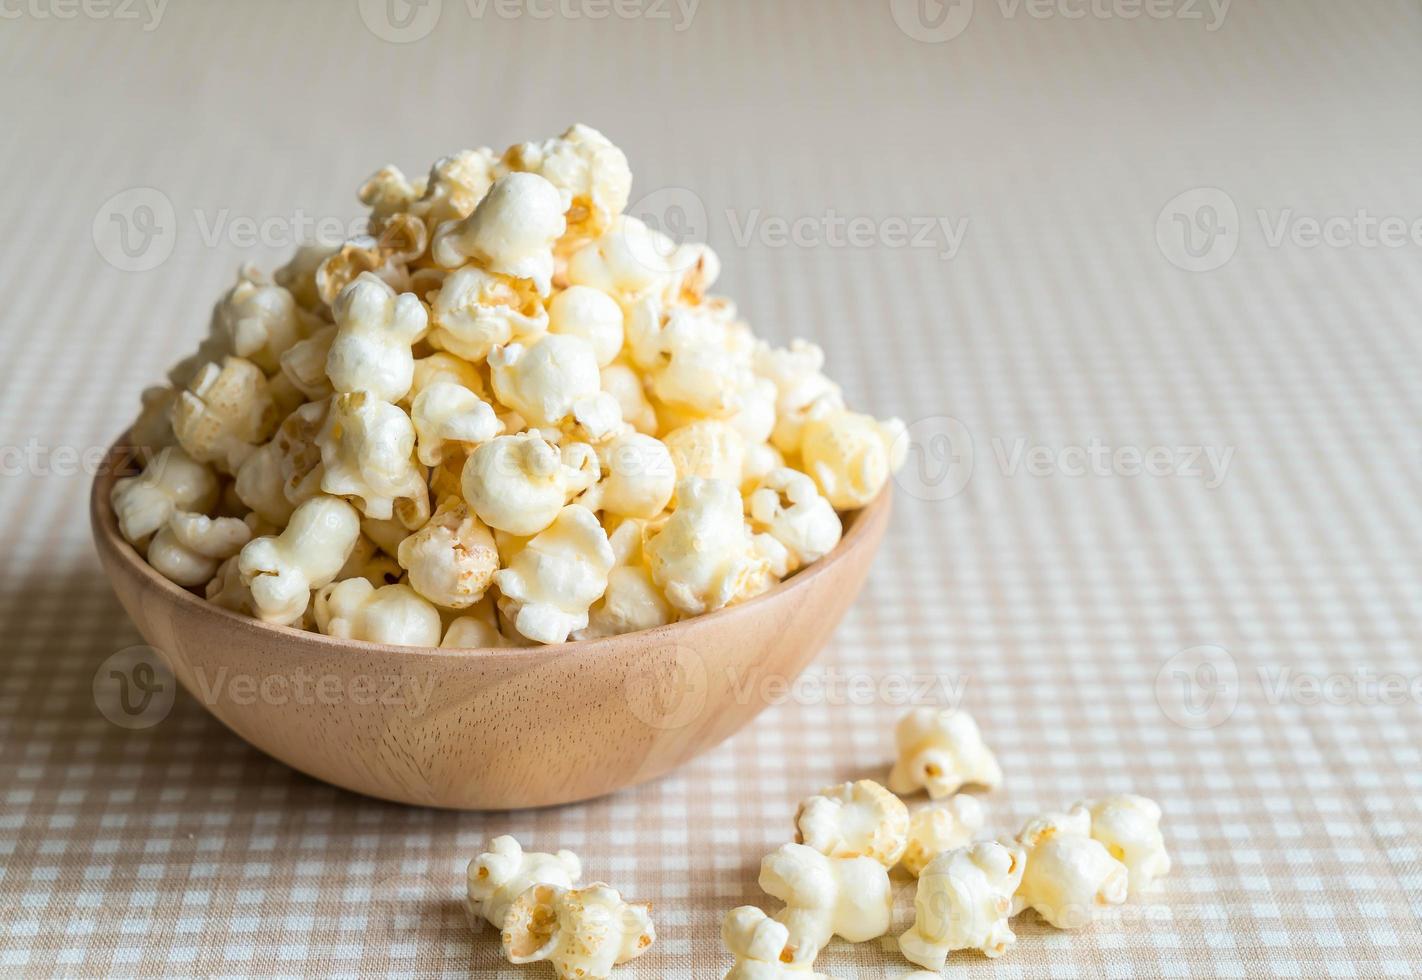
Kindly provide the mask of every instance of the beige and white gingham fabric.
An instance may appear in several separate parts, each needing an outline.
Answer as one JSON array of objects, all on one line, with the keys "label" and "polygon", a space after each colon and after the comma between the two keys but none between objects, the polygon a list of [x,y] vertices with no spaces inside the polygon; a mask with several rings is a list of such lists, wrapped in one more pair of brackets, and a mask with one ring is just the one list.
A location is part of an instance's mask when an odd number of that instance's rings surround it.
[{"label": "beige and white gingham fabric", "polygon": [[[1080,934],[1021,919],[1018,947],[998,962],[955,953],[954,975],[1009,977],[1404,977],[1422,974],[1422,503],[1422,13],[1416,3],[1187,0],[426,1],[96,4],[0,3],[0,72],[4,79],[0,524],[6,568],[0,585],[0,976],[542,976],[500,965],[492,933],[471,933],[459,904],[463,865],[491,834],[580,852],[590,873],[655,906],[659,942],[621,976],[675,980],[721,976],[720,916],[730,906],[767,902],[754,883],[761,856],[789,838],[796,800],[828,782],[885,772],[893,723],[907,702],[960,703],[976,714],[1007,775],[986,801],[995,833],[1081,797],[1131,789],[1161,800],[1176,868],[1159,894]],[[899,482],[896,518],[863,596],[810,673],[741,734],[667,779],[582,806],[494,815],[413,809],[352,796],[299,775],[241,743],[184,694],[155,726],[126,730],[101,713],[109,656],[140,642],[101,576],[87,533],[85,451],[107,444],[134,412],[139,390],[203,334],[210,305],[245,259],[270,266],[317,223],[349,222],[359,180],[386,161],[414,172],[453,148],[548,136],[575,119],[600,127],[629,152],[642,213],[712,242],[726,263],[722,285],[764,336],[813,336],[855,402],[914,423],[916,454]],[[888,942],[828,948],[816,966],[840,978],[898,978],[910,969]]]}]

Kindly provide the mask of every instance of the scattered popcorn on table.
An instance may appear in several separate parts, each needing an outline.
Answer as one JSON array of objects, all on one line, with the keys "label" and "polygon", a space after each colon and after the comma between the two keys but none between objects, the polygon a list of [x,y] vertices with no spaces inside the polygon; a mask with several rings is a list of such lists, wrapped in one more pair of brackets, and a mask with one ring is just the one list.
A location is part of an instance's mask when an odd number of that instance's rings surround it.
[{"label": "scattered popcorn on table", "polygon": [[1091,837],[1105,845],[1111,856],[1125,865],[1128,871],[1130,896],[1135,897],[1151,890],[1159,878],[1169,873],[1172,865],[1160,830],[1161,808],[1155,801],[1136,795],[1123,794],[1076,804],[1091,812]]},{"label": "scattered popcorn on table", "polygon": [[1112,856],[1105,845],[1091,837],[1092,820],[1090,811],[1079,805],[1067,813],[1048,814],[1029,821],[1018,836],[1017,842],[1026,848],[1027,860],[1021,883],[1014,901],[1014,914],[1026,908],[1034,909],[1051,925],[1060,929],[1074,929],[1089,925],[1098,909],[1123,903],[1127,899],[1129,874],[1125,865]]},{"label": "scattered popcorn on table", "polygon": [[500,836],[489,842],[489,850],[471,859],[467,871],[467,907],[472,919],[480,917],[496,928],[503,930],[506,915],[513,902],[525,891],[537,884],[546,884],[569,888],[581,877],[581,861],[572,851],[561,850],[554,854],[524,851],[516,839],[510,836]]},{"label": "scattered popcorn on table", "polygon": [[837,858],[870,857],[890,869],[900,860],[907,844],[910,820],[907,808],[901,801],[882,786],[870,780],[860,780],[822,789],[819,794],[802,801],[796,819],[799,841],[828,856]]},{"label": "scattered popcorn on table", "polygon": [[964,711],[923,707],[914,709],[902,718],[896,729],[898,756],[889,778],[889,786],[896,794],[907,795],[925,788],[931,798],[938,799],[956,793],[962,786],[970,784],[994,789],[1001,781],[1002,774],[994,755],[987,747],[973,718]]},{"label": "scattered popcorn on table", "polygon": [[[425,609],[386,587],[400,585],[434,607],[443,628],[433,643],[465,648],[477,640],[556,643],[657,627],[751,598],[828,554],[840,541],[843,514],[877,498],[903,457],[902,423],[851,412],[838,386],[823,374],[824,352],[803,339],[779,349],[757,339],[730,301],[707,293],[721,272],[716,253],[701,243],[682,243],[624,213],[633,181],[625,155],[598,131],[576,124],[552,139],[451,153],[415,180],[394,166],[382,167],[361,185],[357,196],[369,209],[366,230],[343,243],[304,246],[269,278],[245,265],[217,303],[197,350],[168,371],[168,385],[148,389],[129,440],[173,467],[118,481],[112,501],[124,535],[166,577],[233,611],[312,629],[315,591],[331,585],[322,608],[356,597],[363,579],[380,595],[376,608]],[[311,537],[310,512],[287,538],[302,508],[316,500],[330,532],[314,562],[275,544]],[[369,616],[322,616],[351,638],[370,632]],[[423,610],[403,627],[376,630],[386,637],[429,637]],[[333,500],[354,508],[356,531],[330,507]],[[621,526],[631,528],[609,560],[609,540]]]},{"label": "scattered popcorn on table", "polygon": [[914,877],[919,877],[926,866],[939,854],[967,845],[982,829],[985,822],[984,808],[978,798],[965,794],[958,794],[943,804],[926,807],[915,812],[910,819],[907,844],[902,860],[903,867]]},{"label": "scattered popcorn on table", "polygon": [[1000,957],[1016,940],[1007,922],[1013,908],[1013,896],[1022,878],[1026,861],[1022,847],[994,842],[982,842],[940,854],[931,861],[918,879],[915,901],[916,918],[913,927],[899,938],[900,949],[910,962],[935,970],[942,970],[949,951],[975,948],[988,957]]},{"label": "scattered popcorn on table", "polygon": [[514,964],[548,961],[559,980],[603,980],[611,976],[613,968],[644,954],[656,939],[648,905],[625,902],[617,891],[604,884],[596,883],[575,890],[554,884],[536,884],[522,893],[509,908],[501,931],[505,956]]},{"label": "scattered popcorn on table", "polygon": [[817,950],[800,948],[792,944],[786,927],[753,906],[742,906],[726,913],[722,925],[722,940],[736,961],[723,980],[828,980],[824,975],[813,972],[813,961]]},{"label": "scattered popcorn on table", "polygon": [[788,906],[775,918],[788,927],[791,940],[799,947],[818,952],[835,934],[852,943],[866,942],[888,933],[892,916],[892,896],[888,868],[869,857],[837,858],[829,857],[806,845],[786,844],[766,857],[760,866],[759,884],[764,891]]}]

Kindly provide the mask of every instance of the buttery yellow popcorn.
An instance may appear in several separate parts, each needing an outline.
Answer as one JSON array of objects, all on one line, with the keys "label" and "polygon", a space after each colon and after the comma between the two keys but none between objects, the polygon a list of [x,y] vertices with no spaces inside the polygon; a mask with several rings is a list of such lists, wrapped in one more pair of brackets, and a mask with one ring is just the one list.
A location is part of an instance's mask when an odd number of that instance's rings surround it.
[{"label": "buttery yellow popcorn", "polygon": [[217,478],[209,468],[187,456],[181,449],[170,447],[162,451],[149,461],[139,476],[118,479],[109,496],[123,537],[132,544],[142,545],[177,512],[204,512],[216,504],[219,490]]},{"label": "buttery yellow popcorn", "polygon": [[488,271],[531,281],[541,297],[549,294],[554,267],[553,246],[567,228],[559,189],[542,177],[532,173],[513,172],[499,178],[467,218],[441,225],[434,234],[432,256],[439,265],[452,270],[470,261]]},{"label": "buttery yellow popcorn", "polygon": [[265,621],[285,625],[296,623],[308,609],[312,590],[328,585],[344,565],[360,534],[360,516],[350,504],[338,498],[322,495],[313,498],[297,508],[286,528],[279,535],[258,537],[247,543],[238,554],[238,567],[242,581],[251,592],[255,614]]},{"label": "buttery yellow popcorn", "polygon": [[176,512],[150,542],[147,554],[149,563],[169,580],[187,587],[203,585],[212,579],[222,561],[236,555],[251,537],[251,529],[242,519],[233,517],[209,517],[201,514]]},{"label": "buttery yellow popcorn", "polygon": [[596,883],[574,890],[554,884],[536,884],[524,891],[511,905],[502,928],[502,945],[508,961],[517,964],[546,961],[560,980],[607,980],[615,967],[644,954],[656,939],[649,905],[625,902],[617,891],[604,884]]},{"label": "buttery yellow popcorn", "polygon": [[344,393],[363,391],[380,400],[394,402],[404,397],[413,381],[414,361],[412,346],[427,329],[427,314],[419,299],[410,293],[397,294],[386,282],[369,273],[363,273],[340,293],[333,306],[337,330],[329,351],[326,372],[335,391]]},{"label": "buttery yellow popcorn", "polygon": [[1051,813],[1029,821],[1018,835],[1017,842],[1026,849],[1027,859],[1025,871],[1014,899],[1014,914],[1026,908],[1034,909],[1049,924],[1060,929],[1075,929],[1090,924],[1099,909],[1123,903],[1128,896],[1129,874],[1127,867],[1113,856],[1105,844],[1091,836],[1092,820],[1090,811],[1081,805],[1066,813]]},{"label": "buttery yellow popcorn", "polygon": [[899,937],[899,946],[905,957],[915,964],[940,972],[950,951],[975,948],[988,957],[1000,957],[1016,940],[1007,920],[1013,911],[1013,896],[1023,878],[1026,858],[1022,847],[994,842],[982,842],[940,854],[925,868],[918,881],[915,898],[915,921],[912,928]]},{"label": "buttery yellow popcorn", "polygon": [[728,481],[687,477],[676,486],[676,504],[670,518],[643,543],[653,580],[664,590],[669,601],[681,612],[695,615],[718,609],[753,593],[766,572],[766,560],[756,553],[742,513],[742,501],[736,486]]},{"label": "buttery yellow popcorn", "polygon": [[408,585],[394,584],[377,587],[363,576],[329,584],[317,590],[314,609],[317,628],[322,633],[335,637],[385,644],[432,647],[440,644],[442,629],[440,615],[435,606]]},{"label": "buttery yellow popcorn", "polygon": [[882,786],[870,780],[861,780],[827,788],[801,802],[796,819],[799,841],[821,852],[835,858],[870,857],[890,869],[898,862],[907,845],[910,820],[907,808],[899,799]]},{"label": "buttery yellow popcorn", "polygon": [[171,419],[177,441],[188,455],[199,462],[210,463],[224,472],[235,474],[250,453],[269,438],[280,419],[267,379],[255,364],[239,357],[226,357],[221,364],[209,363],[199,370],[173,405]]},{"label": "buttery yellow popcorn", "polygon": [[785,903],[786,908],[775,918],[787,926],[792,942],[808,951],[818,952],[835,934],[852,943],[865,942],[888,933],[892,916],[892,895],[888,869],[880,862],[868,857],[837,858],[827,856],[806,845],[786,844],[765,858],[760,868],[759,885],[765,892]]},{"label": "buttery yellow popcorn", "polygon": [[566,642],[570,633],[588,627],[588,608],[606,592],[608,575],[615,561],[607,536],[594,514],[582,506],[571,505],[563,509],[548,527],[532,538],[507,567],[494,577],[504,598],[499,610],[521,635],[545,644]]},{"label": "buttery yellow popcorn", "polygon": [[1131,794],[1123,794],[1079,803],[1077,807],[1086,809],[1091,814],[1091,837],[1105,845],[1111,856],[1125,865],[1129,876],[1129,894],[1134,897],[1152,890],[1159,878],[1169,873],[1172,865],[1160,830],[1161,808],[1154,800]]},{"label": "buttery yellow popcorn", "polygon": [[942,804],[925,807],[914,813],[910,819],[907,845],[902,858],[903,867],[914,877],[919,877],[924,869],[937,855],[967,845],[982,829],[985,822],[984,808],[978,798],[965,794],[959,794]]},{"label": "buttery yellow popcorn", "polygon": [[380,520],[391,518],[397,500],[408,501],[412,513],[420,514],[420,524],[428,515],[428,489],[425,476],[414,457],[416,435],[410,418],[403,410],[365,391],[334,395],[324,427],[318,439],[324,471],[320,487],[326,493],[358,499],[364,516]]},{"label": "buttery yellow popcorn", "polygon": [[490,272],[476,266],[465,266],[447,274],[431,303],[432,329],[428,338],[433,346],[471,362],[483,361],[494,347],[517,341],[529,342],[543,335],[549,328],[549,314],[532,282]]},{"label": "buttery yellow popcorn", "polygon": [[467,868],[467,906],[471,919],[481,919],[502,931],[509,908],[517,898],[534,885],[543,884],[571,888],[581,876],[581,863],[576,854],[565,849],[553,854],[524,851],[516,838],[505,835],[489,841],[489,849],[470,861]]},{"label": "buttery yellow popcorn", "polygon": [[792,943],[788,928],[753,906],[743,906],[727,912],[722,924],[722,940],[736,961],[733,966],[723,980],[826,980],[824,976],[813,971],[813,962],[817,949],[800,947]]},{"label": "buttery yellow popcorn", "polygon": [[499,568],[499,556],[492,533],[470,510],[465,502],[457,498],[448,498],[440,504],[426,525],[401,541],[397,550],[398,563],[408,573],[410,586],[425,598],[445,608],[462,609],[472,606],[484,596]]},{"label": "buttery yellow popcorn", "polygon": [[976,723],[968,713],[957,710],[942,710],[924,707],[912,710],[901,719],[896,730],[898,757],[889,778],[889,786],[896,794],[907,795],[925,788],[931,798],[936,799],[955,793],[964,785],[972,784],[994,789],[1002,781],[1002,773],[995,757],[985,744]]},{"label": "buttery yellow popcorn", "polygon": [[380,168],[359,186],[365,229],[344,242],[304,245],[269,278],[247,265],[217,302],[198,348],[167,371],[167,383],[148,389],[128,441],[164,456],[174,469],[118,482],[112,500],[123,533],[161,573],[225,608],[276,623],[401,643],[469,649],[607,637],[662,626],[757,596],[837,547],[844,511],[870,503],[903,459],[902,424],[853,412],[824,372],[824,353],[803,340],[778,349],[759,341],[729,299],[711,294],[722,264],[709,245],[682,242],[624,212],[632,187],[626,156],[599,131],[576,124],[554,138],[450,153],[414,179],[393,164]]}]

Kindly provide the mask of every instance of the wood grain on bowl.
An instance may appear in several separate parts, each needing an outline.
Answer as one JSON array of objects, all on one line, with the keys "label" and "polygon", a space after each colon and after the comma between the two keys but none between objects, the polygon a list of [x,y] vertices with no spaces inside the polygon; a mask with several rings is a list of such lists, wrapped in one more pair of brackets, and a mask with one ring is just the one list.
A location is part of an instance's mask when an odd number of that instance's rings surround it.
[{"label": "wood grain on bowl", "polygon": [[866,509],[846,516],[844,538],[834,552],[752,601],[669,626],[600,640],[515,649],[451,650],[387,646],[349,641],[267,624],[221,609],[161,577],[119,535],[108,497],[117,473],[109,466],[96,477],[91,494],[91,523],[101,561],[120,601],[147,642],[164,653],[182,686],[231,730],[272,757],[321,780],[364,794],[410,804],[481,810],[554,805],[592,798],[660,776],[729,737],[765,707],[765,682],[794,680],[821,649],[859,592],[891,514],[889,489]]}]

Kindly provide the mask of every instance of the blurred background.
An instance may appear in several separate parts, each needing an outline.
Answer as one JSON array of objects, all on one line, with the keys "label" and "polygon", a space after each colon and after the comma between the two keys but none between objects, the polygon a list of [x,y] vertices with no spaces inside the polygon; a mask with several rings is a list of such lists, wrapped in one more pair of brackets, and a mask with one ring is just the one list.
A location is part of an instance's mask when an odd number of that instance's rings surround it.
[{"label": "blurred background", "polygon": [[[719,914],[735,904],[765,902],[754,885],[759,856],[785,840],[795,801],[825,782],[873,773],[890,758],[890,727],[906,703],[883,678],[974,711],[1009,776],[990,803],[996,833],[1080,797],[1133,788],[1163,801],[1178,869],[1153,918],[1069,936],[1028,924],[1009,960],[963,960],[972,975],[1416,975],[1421,954],[1420,777],[1422,478],[1422,8],[1407,0],[744,0],[364,0],[341,3],[5,0],[0,5],[0,73],[5,91],[0,257],[5,348],[0,363],[0,525],[10,570],[0,587],[6,654],[0,718],[0,963],[37,976],[176,973],[501,975],[490,936],[472,937],[457,906],[463,863],[492,832],[579,850],[592,871],[657,904],[661,942],[627,976],[720,976]],[[866,592],[803,687],[714,754],[651,786],[566,811],[487,816],[410,811],[330,790],[267,760],[183,698],[155,728],[124,732],[95,711],[94,672],[111,653],[139,642],[96,567],[83,510],[92,463],[137,411],[138,393],[197,343],[239,264],[279,265],[301,240],[358,229],[356,187],[386,162],[415,175],[455,149],[546,138],[581,120],[625,149],[635,176],[630,212],[720,252],[724,292],[767,339],[813,338],[855,406],[908,421],[916,449],[897,486],[897,515]],[[816,966],[837,977],[898,977],[909,964],[873,944],[833,947]]]}]

